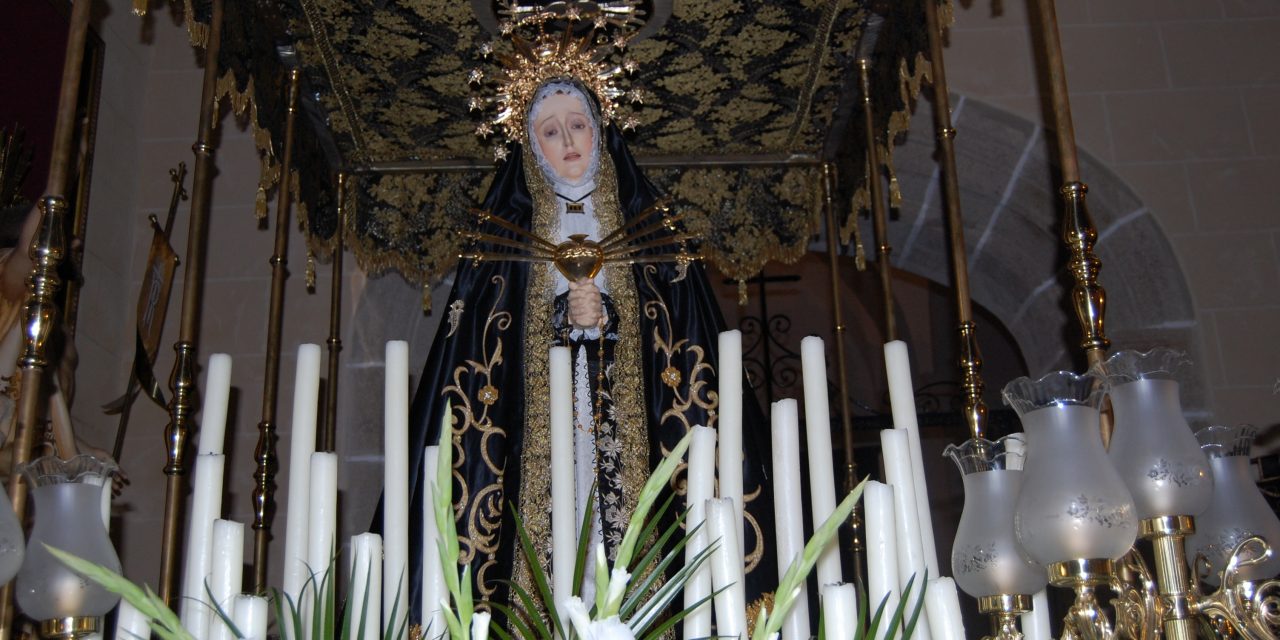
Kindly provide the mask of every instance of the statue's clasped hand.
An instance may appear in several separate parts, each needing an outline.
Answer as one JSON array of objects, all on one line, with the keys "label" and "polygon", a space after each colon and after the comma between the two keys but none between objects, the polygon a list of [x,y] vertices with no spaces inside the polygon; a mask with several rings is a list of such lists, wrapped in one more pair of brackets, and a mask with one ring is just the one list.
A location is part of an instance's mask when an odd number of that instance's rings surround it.
[{"label": "statue's clasped hand", "polygon": [[570,281],[568,287],[568,320],[575,328],[584,329],[602,326],[605,319],[601,292],[592,279],[586,278],[578,281]]}]

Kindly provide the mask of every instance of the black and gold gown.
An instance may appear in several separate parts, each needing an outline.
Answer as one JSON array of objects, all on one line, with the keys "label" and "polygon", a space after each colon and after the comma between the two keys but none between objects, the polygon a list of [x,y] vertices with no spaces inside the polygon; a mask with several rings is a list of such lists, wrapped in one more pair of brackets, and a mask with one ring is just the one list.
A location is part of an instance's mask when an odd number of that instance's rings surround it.
[{"label": "black and gold gown", "polygon": [[[564,296],[555,296],[552,265],[492,260],[463,260],[458,268],[446,318],[433,343],[410,410],[410,505],[421,505],[423,448],[440,440],[439,426],[447,399],[454,413],[453,495],[462,562],[471,564],[477,600],[508,601],[503,580],[513,580],[534,592],[510,512],[517,510],[541,556],[541,566],[550,571],[550,467],[568,462],[550,459],[548,349],[565,341]],[[601,273],[607,322],[603,339],[583,339],[594,386],[599,365],[605,372],[593,393],[600,401],[595,437],[599,459],[597,509],[610,559],[649,472],[692,425],[716,426],[717,343],[724,321],[701,264],[691,265],[683,275],[674,263],[605,266]],[[768,479],[769,426],[753,397],[744,398],[744,486],[747,516],[745,551],[748,603],[776,587],[776,563],[760,532],[772,531],[772,504]],[[515,151],[499,168],[482,207],[493,214],[549,238],[555,236],[555,197],[528,149]],[[602,150],[594,201],[602,235],[654,204],[659,194],[640,172],[616,128],[609,125],[595,137]],[[411,506],[409,587],[415,625],[420,619],[422,521],[419,508]],[[672,490],[684,494],[684,467],[673,477]],[[678,496],[674,509],[685,508]]]}]

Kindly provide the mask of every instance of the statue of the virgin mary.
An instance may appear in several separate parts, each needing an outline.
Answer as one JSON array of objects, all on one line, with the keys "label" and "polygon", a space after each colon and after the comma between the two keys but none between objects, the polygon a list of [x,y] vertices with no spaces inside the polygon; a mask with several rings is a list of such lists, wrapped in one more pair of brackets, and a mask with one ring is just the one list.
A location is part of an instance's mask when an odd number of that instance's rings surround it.
[{"label": "statue of the virgin mary", "polygon": [[[595,276],[570,281],[550,263],[494,259],[462,259],[455,278],[446,319],[432,344],[410,412],[411,504],[420,504],[423,446],[452,440],[455,460],[453,491],[462,562],[471,564],[477,599],[507,601],[506,579],[532,587],[511,514],[518,513],[549,571],[551,465],[575,463],[579,514],[589,499],[595,501],[592,542],[601,542],[612,558],[648,473],[693,425],[716,426],[717,338],[725,323],[701,265],[654,257],[654,250],[639,264],[605,264]],[[487,257],[507,252],[520,238],[516,228],[556,243],[577,235],[601,239],[653,206],[659,195],[637,166],[618,128],[608,121],[596,96],[574,77],[554,77],[530,88],[509,156],[498,167],[482,208],[507,225],[494,234],[510,241],[484,247]],[[776,584],[775,562],[763,541],[772,521],[772,504],[767,479],[768,423],[749,397],[744,404],[745,557],[749,602]],[[560,344],[572,347],[574,365],[575,461],[552,459],[549,441],[549,349]],[[410,603],[420,603],[422,548],[410,548]],[[441,435],[439,424],[447,401],[453,410],[453,433]],[[412,519],[409,539],[414,547],[421,544],[422,519]],[[678,473],[670,489],[683,496],[684,473]],[[683,498],[677,497],[673,511],[684,510]]]}]

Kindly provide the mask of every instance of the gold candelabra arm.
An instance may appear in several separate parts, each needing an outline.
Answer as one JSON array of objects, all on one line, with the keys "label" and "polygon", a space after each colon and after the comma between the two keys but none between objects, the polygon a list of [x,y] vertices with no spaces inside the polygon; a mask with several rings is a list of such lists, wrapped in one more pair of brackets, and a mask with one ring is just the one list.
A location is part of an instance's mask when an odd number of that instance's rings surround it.
[{"label": "gold candelabra arm", "polygon": [[1110,586],[1115,596],[1110,602],[1115,612],[1116,636],[1130,640],[1146,640],[1157,637],[1160,628],[1160,621],[1163,615],[1163,603],[1159,597],[1158,584],[1140,553],[1132,548],[1116,564],[1116,571]]},{"label": "gold candelabra arm", "polygon": [[1240,542],[1233,550],[1220,574],[1220,588],[1212,594],[1199,596],[1194,604],[1196,612],[1208,618],[1215,626],[1229,628],[1237,634],[1252,640],[1275,640],[1280,630],[1280,580],[1271,580],[1259,582],[1244,580],[1240,575],[1242,569],[1262,562],[1273,552],[1261,537],[1252,536]]}]

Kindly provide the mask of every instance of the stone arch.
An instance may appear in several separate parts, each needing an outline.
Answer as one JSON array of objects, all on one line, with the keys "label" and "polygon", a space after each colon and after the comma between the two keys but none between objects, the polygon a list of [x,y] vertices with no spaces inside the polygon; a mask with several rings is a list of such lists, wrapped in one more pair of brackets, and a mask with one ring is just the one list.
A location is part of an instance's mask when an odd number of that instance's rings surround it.
[{"label": "stone arch", "polygon": [[[962,209],[973,299],[999,317],[1019,344],[1032,375],[1065,368],[1079,370],[1083,365],[1079,328],[1067,302],[1072,281],[1065,271],[1067,252],[1060,238],[1060,208],[1050,131],[1031,121],[971,97],[957,95],[952,99]],[[1194,308],[1189,287],[1169,241],[1155,216],[1123,180],[1096,157],[1080,152],[1081,175],[1089,187],[1088,203],[1100,237],[1095,249],[1103,265],[1100,280],[1107,293],[1105,332],[1115,348],[1145,349],[1160,345],[1183,349],[1200,363]],[[945,284],[951,282],[940,185],[930,107],[922,105],[913,117],[911,132],[895,151],[895,165],[904,199],[889,223],[893,266]],[[1206,377],[1200,367],[1183,386],[1183,403],[1190,417],[1207,416]],[[864,222],[864,237],[870,238],[870,222]]]}]

